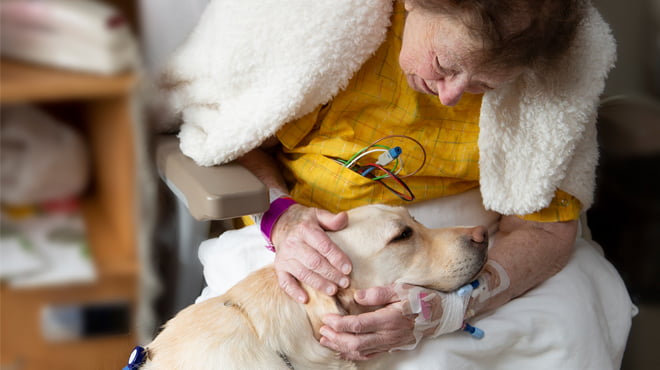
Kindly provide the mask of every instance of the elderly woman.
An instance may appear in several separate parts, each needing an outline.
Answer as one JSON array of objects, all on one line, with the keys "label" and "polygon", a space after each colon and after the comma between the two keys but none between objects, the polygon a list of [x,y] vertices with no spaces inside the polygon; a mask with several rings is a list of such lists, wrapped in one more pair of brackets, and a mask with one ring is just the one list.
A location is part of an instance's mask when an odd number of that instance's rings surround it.
[{"label": "elderly woman", "polygon": [[[421,339],[454,332],[471,318],[488,325],[487,313],[514,307],[508,314],[529,316],[520,332],[536,336],[534,321],[552,321],[554,311],[534,312],[536,306],[514,306],[517,296],[532,300],[538,290],[537,305],[548,308],[546,303],[581,296],[579,306],[555,310],[558,314],[609,305],[600,298],[601,287],[582,280],[578,291],[565,296],[536,287],[570,283],[559,275],[571,259],[584,259],[584,266],[575,261],[575,273],[587,266],[601,266],[596,279],[607,276],[607,288],[623,305],[596,318],[603,321],[617,316],[617,331],[594,331],[592,336],[615,337],[584,356],[578,354],[569,362],[570,345],[594,339],[579,335],[562,343],[574,320],[540,326],[542,331],[555,326],[566,328],[546,344],[515,345],[517,336],[487,331],[487,338],[502,338],[503,342],[483,345],[482,354],[491,361],[514,361],[538,352],[553,353],[520,365],[615,368],[619,365],[633,307],[617,275],[592,246],[578,238],[579,216],[591,205],[597,152],[594,123],[598,98],[613,60],[614,47],[607,27],[588,2],[581,0],[546,1],[542,0],[409,0],[394,4],[384,42],[360,38],[361,29],[322,28],[315,18],[332,19],[332,15],[300,10],[322,35],[333,36],[355,32],[353,43],[378,46],[358,63],[350,80],[336,82],[327,93],[322,79],[278,89],[290,99],[286,114],[257,106],[270,104],[251,96],[255,108],[248,113],[260,117],[259,130],[247,129],[235,136],[229,127],[240,123],[239,114],[220,117],[232,100],[223,101],[223,93],[200,88],[204,79],[214,80],[213,88],[229,84],[228,94],[249,95],[250,73],[261,61],[245,60],[245,65],[233,66],[231,84],[218,75],[183,65],[191,56],[201,57],[201,45],[212,40],[201,35],[222,9],[209,9],[198,30],[175,57],[169,71],[168,84],[178,95],[174,105],[183,112],[182,150],[202,164],[215,164],[237,158],[270,188],[272,207],[263,220],[256,214],[256,223],[267,224],[266,233],[273,250],[280,286],[293,298],[305,303],[307,298],[300,281],[330,295],[349,285],[351,262],[323,231],[341,229],[348,223],[343,210],[369,203],[407,205],[421,223],[433,226],[440,213],[457,208],[448,204],[462,198],[460,207],[477,208],[468,219],[496,223],[489,248],[489,261],[479,278],[479,293],[458,302],[446,294],[400,284],[357,292],[355,299],[359,304],[383,307],[375,312],[356,316],[327,316],[321,331],[321,343],[351,359],[362,360],[387,351],[415,348]],[[451,359],[472,357],[461,346],[480,350],[478,345],[445,335],[415,351],[446,359],[445,366],[458,367]],[[401,148],[401,167],[367,166],[378,159],[380,145]],[[207,244],[201,252],[210,289],[204,295],[217,294],[224,288],[213,287],[211,275],[220,268],[210,259]],[[299,47],[300,54],[270,51],[269,58],[294,63],[297,56],[306,61],[305,47]],[[329,50],[315,64],[319,75],[332,74],[333,60],[323,61]],[[432,315],[424,318],[418,314],[420,304],[431,308]],[[263,74],[261,89],[271,89],[269,75]],[[416,360],[397,353],[401,366]],[[354,7],[353,18],[368,5],[338,5]],[[247,130],[258,140],[242,140]],[[567,345],[565,350],[551,351],[558,343]],[[222,144],[240,148],[220,152]],[[390,1],[375,2],[389,11]],[[469,222],[457,216],[449,224]],[[282,207],[282,196],[295,199]],[[200,68],[209,70],[216,68],[210,63]],[[285,11],[294,14],[298,3]],[[501,357],[505,345],[511,354]],[[375,29],[381,26],[375,21],[368,24]]]}]

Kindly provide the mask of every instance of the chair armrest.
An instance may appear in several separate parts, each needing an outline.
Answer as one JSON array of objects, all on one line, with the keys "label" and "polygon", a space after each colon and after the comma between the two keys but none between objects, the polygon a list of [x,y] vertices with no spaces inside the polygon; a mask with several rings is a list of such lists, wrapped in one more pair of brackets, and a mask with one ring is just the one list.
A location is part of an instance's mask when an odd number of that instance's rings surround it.
[{"label": "chair armrest", "polygon": [[269,207],[269,196],[267,187],[247,169],[235,162],[217,166],[207,167],[198,166],[195,162],[180,151],[178,139],[172,135],[160,135],[156,139],[156,163],[159,175],[177,197],[185,203],[194,218],[201,221],[225,219],[263,212]]}]

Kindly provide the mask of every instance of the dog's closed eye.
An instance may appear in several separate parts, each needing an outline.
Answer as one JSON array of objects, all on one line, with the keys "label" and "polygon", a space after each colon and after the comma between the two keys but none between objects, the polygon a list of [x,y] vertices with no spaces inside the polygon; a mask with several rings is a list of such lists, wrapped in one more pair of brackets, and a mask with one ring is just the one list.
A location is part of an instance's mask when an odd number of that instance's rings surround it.
[{"label": "dog's closed eye", "polygon": [[409,226],[405,226],[401,232],[400,234],[399,234],[390,241],[393,242],[397,242],[401,241],[406,240],[412,237],[413,233],[413,229]]}]

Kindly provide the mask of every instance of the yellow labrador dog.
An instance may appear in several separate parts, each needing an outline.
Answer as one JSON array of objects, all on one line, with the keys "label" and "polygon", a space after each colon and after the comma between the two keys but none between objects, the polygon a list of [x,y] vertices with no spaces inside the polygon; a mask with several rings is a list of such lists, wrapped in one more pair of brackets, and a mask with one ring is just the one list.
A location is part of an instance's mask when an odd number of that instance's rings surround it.
[{"label": "yellow labrador dog", "polygon": [[167,323],[161,333],[147,346],[148,358],[142,369],[193,369],[197,370],[238,369],[356,369],[356,363],[341,359],[338,354],[318,343],[322,316],[330,313],[353,314],[365,312],[366,308],[358,306],[353,300],[353,290],[402,282],[447,292],[454,290],[475,278],[482,268],[487,258],[487,232],[484,227],[464,228],[428,229],[414,220],[404,208],[378,205],[358,207],[348,212],[349,222],[345,229],[329,234],[331,239],[344,250],[353,263],[350,288],[342,290],[333,298],[305,286],[310,298],[307,304],[301,304],[289,298],[279,286],[274,267],[270,265],[251,274],[222,295],[188,307]]}]

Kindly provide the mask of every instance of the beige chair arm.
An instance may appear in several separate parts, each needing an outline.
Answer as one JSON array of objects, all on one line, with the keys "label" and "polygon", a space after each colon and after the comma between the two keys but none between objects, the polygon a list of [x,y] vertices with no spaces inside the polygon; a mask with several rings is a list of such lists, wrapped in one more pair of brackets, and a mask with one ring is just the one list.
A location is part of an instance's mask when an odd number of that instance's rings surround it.
[{"label": "beige chair arm", "polygon": [[199,221],[225,219],[263,212],[269,207],[269,196],[267,187],[248,170],[237,163],[230,163],[223,165],[208,167],[198,166],[195,162],[180,151],[178,139],[172,135],[160,135],[156,140],[156,162],[159,175],[178,198],[186,204],[192,216]]}]

